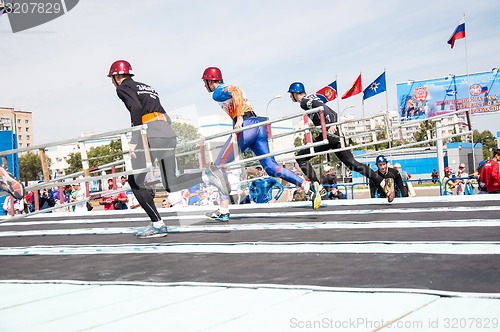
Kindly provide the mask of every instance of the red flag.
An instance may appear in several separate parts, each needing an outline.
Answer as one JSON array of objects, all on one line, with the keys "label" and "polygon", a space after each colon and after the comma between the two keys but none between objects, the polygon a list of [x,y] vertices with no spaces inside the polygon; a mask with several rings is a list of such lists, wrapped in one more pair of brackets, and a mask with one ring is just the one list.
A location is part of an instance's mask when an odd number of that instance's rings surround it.
[{"label": "red flag", "polygon": [[361,74],[360,74],[353,84],[349,90],[342,95],[341,99],[346,99],[362,92],[362,85]]}]

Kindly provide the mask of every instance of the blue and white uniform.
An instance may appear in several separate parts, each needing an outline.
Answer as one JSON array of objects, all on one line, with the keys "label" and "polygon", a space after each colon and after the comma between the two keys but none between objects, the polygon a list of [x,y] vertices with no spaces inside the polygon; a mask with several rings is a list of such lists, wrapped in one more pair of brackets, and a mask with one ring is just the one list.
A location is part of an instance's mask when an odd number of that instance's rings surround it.
[{"label": "blue and white uniform", "polygon": [[[222,83],[213,91],[213,99],[218,102],[222,109],[230,116],[235,124],[238,116],[242,116],[244,120],[242,125],[243,127],[255,124],[260,122],[249,103],[241,88],[237,86],[229,85]],[[248,148],[258,156],[264,155],[270,153],[268,141],[268,134],[265,126],[262,126],[236,133],[239,150],[244,151]],[[286,168],[279,166],[273,157],[268,157],[260,160],[261,164],[270,177],[278,177],[283,179],[298,186],[302,186],[304,180],[294,173]],[[232,137],[229,137],[223,146],[214,164],[217,166],[234,161],[234,154],[232,141]]]}]

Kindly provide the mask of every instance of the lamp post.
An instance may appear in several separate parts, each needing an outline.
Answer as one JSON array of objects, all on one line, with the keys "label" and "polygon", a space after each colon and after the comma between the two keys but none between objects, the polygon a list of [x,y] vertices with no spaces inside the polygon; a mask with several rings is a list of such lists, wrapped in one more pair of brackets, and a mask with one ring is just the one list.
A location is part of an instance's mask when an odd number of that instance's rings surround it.
[{"label": "lamp post", "polygon": [[266,115],[268,121],[269,119],[268,111],[269,107],[269,106],[272,101],[277,99],[282,98],[282,95],[278,95],[269,100],[268,104],[267,102],[266,111]]},{"label": "lamp post", "polygon": [[348,109],[353,108],[356,106],[354,105],[349,105],[349,106],[345,108],[340,112],[339,117],[343,117],[342,116],[345,110],[346,111]]},{"label": "lamp post", "polygon": [[[266,111],[266,115],[267,121],[269,120],[269,116],[268,112],[269,106],[272,101],[277,99],[282,98],[282,95],[278,95],[269,100],[268,104],[267,102]],[[271,124],[267,124],[268,137],[271,139],[271,148],[273,151],[274,147],[272,136],[272,131]]]}]

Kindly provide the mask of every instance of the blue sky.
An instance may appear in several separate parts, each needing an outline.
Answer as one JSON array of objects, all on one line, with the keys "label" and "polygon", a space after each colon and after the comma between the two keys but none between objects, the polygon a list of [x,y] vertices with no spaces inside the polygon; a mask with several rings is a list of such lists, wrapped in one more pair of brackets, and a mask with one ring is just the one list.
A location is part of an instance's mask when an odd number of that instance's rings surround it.
[{"label": "blue sky", "polygon": [[[189,114],[189,118],[222,112],[206,91],[200,78],[204,69],[209,66],[221,67],[226,82],[242,86],[256,112],[264,116],[268,102],[277,95],[284,95],[268,106],[272,118],[299,111],[298,106],[290,101],[286,92],[291,81],[303,81],[310,93],[338,78],[339,95],[347,90],[361,71],[364,88],[386,69],[389,110],[397,109],[396,83],[442,77],[452,73],[460,76],[466,73],[465,40],[458,40],[452,50],[446,42],[466,12],[466,23],[469,73],[487,71],[499,66],[500,1],[495,0],[463,1],[450,0],[410,2],[394,0],[380,1],[290,0],[244,1],[206,1],[146,0],[139,2],[116,0],[82,0],[72,11],[50,22],[24,32],[12,34],[6,15],[0,17],[0,52],[2,67],[0,74],[0,106],[12,107],[33,112],[35,144],[76,137],[82,132],[103,132],[128,127],[130,122],[127,112],[106,75],[112,62],[117,59],[128,59],[133,65],[137,79],[155,87],[167,112],[195,104],[198,114]],[[499,131],[500,114],[476,116],[472,118],[476,129]],[[373,114],[386,109],[386,97],[382,94],[365,100],[365,114]],[[361,95],[340,101],[340,109],[355,105],[345,113],[361,116]],[[337,109],[337,103],[332,101],[331,106]]]}]

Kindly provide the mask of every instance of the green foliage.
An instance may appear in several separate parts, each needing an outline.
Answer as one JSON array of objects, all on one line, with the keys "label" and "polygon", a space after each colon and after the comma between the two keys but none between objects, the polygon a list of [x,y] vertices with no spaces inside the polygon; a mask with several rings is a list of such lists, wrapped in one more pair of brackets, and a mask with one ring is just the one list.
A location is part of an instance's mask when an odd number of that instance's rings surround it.
[{"label": "green foliage", "polygon": [[[42,166],[40,158],[38,154],[32,152],[28,152],[19,157],[19,164],[20,180],[24,182],[27,181],[35,181],[39,180],[39,175],[42,170]],[[51,163],[51,159],[47,156],[47,162],[50,168]]]},{"label": "green foliage", "polygon": [[474,143],[481,143],[483,147],[482,149],[483,151],[483,159],[489,159],[492,157],[492,153],[490,151],[490,148],[492,152],[496,149],[497,145],[496,139],[494,135],[488,130],[486,130],[481,133],[477,130],[474,130],[473,135],[473,139]]},{"label": "green foliage", "polygon": [[[416,142],[425,141],[429,139],[429,135],[432,137],[436,137],[436,123],[433,121],[429,121],[427,120],[420,123],[420,127],[418,131],[414,134],[414,137]],[[419,145],[423,147],[431,146],[435,146],[435,142],[430,142]]]},{"label": "green foliage", "polygon": [[198,144],[194,144],[184,145],[184,143],[194,140],[199,139],[201,136],[196,127],[190,124],[177,122],[172,122],[172,127],[177,136],[177,143],[176,154],[180,154],[185,152],[192,151],[197,152],[188,155],[180,156],[176,158],[178,167],[181,172],[185,169],[195,168],[199,168],[199,164],[200,165],[198,156],[199,146]]},{"label": "green foliage", "polygon": [[82,171],[81,154],[80,152],[73,152],[68,155],[68,157],[66,161],[69,167],[65,169],[65,174],[70,174]]},{"label": "green foliage", "polygon": [[[123,158],[123,154],[121,146],[121,140],[119,139],[117,140],[113,140],[107,145],[99,146],[90,148],[87,154],[89,161],[89,167],[91,168],[99,166],[110,163],[114,161],[120,160]],[[70,174],[82,171],[81,152],[73,152],[68,155],[67,162],[68,166],[65,170],[65,174]]]}]

